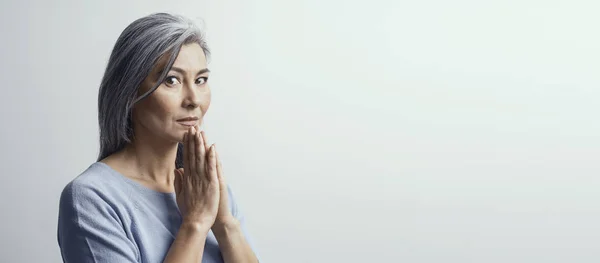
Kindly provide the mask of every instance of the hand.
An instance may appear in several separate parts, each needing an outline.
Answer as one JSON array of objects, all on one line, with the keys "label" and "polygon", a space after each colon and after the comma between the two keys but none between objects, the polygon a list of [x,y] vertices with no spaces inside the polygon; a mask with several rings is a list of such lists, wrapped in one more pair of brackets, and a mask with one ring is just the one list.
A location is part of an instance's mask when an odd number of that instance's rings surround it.
[{"label": "hand", "polygon": [[[215,222],[212,228],[214,233],[216,229],[217,230],[221,230],[225,227],[229,226],[234,225],[238,222],[236,218],[232,215],[231,210],[229,206],[229,194],[227,186],[222,169],[222,165],[217,151],[216,150],[216,145],[213,144],[210,148],[214,150],[216,154],[217,168],[217,175],[219,183],[219,188],[220,196],[218,212]],[[201,130],[201,136],[204,142],[208,141],[204,132]],[[209,148],[206,148],[207,152]]]},{"label": "hand", "polygon": [[203,138],[195,128],[191,127],[189,131],[185,134],[183,139],[184,151],[183,157],[184,161],[184,169],[175,169],[175,185],[176,199],[183,218],[184,223],[196,224],[207,230],[213,225],[217,217],[219,210],[220,187],[218,178],[216,153],[214,146],[207,148],[204,144]]}]

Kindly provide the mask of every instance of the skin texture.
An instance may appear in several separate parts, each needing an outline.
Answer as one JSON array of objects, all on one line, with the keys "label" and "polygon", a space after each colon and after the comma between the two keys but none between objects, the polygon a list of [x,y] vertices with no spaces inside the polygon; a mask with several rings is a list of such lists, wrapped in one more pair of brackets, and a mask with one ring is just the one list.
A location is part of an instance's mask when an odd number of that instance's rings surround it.
[{"label": "skin texture", "polygon": [[[132,114],[134,137],[131,143],[122,150],[101,160],[122,174],[155,191],[176,193],[177,202],[183,217],[182,224],[164,262],[201,262],[206,237],[209,230],[213,231],[219,244],[225,262],[259,262],[242,233],[239,221],[232,215],[228,202],[228,195],[222,167],[214,144],[210,145],[204,132],[198,131],[202,120],[210,105],[211,93],[208,81],[209,72],[204,52],[197,43],[183,45],[173,65],[164,81],[158,79],[167,61],[167,57],[162,57],[141,85],[138,93],[142,94],[159,81],[163,83],[147,97],[135,105]],[[179,141],[184,144],[184,168],[176,170],[174,162]],[[186,125],[178,120],[187,117],[196,117],[197,121],[191,125]]]}]

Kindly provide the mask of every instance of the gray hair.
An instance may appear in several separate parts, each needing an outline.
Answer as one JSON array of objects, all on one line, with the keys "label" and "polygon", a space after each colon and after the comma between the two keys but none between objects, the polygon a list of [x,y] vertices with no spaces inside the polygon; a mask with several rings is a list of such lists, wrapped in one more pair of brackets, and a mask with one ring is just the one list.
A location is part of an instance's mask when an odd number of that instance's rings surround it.
[{"label": "gray hair", "polygon": [[[182,45],[193,43],[198,43],[208,58],[210,53],[201,30],[195,25],[193,21],[182,16],[164,13],[155,13],[136,20],[126,27],[117,40],[109,59],[99,90],[98,101],[98,112],[100,136],[100,150],[97,161],[101,160],[125,147],[133,139],[133,130],[131,117],[134,104],[145,98],[158,88],[172,66]],[[168,62],[158,80],[151,89],[138,97],[139,86],[150,73],[161,57],[166,54],[170,55]],[[179,143],[176,163],[178,168],[183,166],[181,158],[182,147]]]}]

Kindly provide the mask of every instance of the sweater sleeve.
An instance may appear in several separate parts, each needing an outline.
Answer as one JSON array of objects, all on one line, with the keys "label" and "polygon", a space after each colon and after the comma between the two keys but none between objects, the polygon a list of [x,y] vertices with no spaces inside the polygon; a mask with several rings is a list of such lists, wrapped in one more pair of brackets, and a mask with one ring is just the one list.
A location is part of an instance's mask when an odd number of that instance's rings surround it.
[{"label": "sweater sleeve", "polygon": [[120,218],[105,193],[91,186],[71,182],[64,189],[60,198],[57,236],[63,262],[68,263],[129,263],[138,262],[139,257],[137,247],[127,236]]}]

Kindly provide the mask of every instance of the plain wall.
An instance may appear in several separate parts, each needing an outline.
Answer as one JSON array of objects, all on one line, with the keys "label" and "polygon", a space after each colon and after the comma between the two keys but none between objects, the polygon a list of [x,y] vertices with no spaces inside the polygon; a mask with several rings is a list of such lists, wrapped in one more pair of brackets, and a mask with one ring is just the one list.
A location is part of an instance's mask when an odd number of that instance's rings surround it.
[{"label": "plain wall", "polygon": [[97,94],[103,71],[116,38],[131,21],[153,12],[169,11],[200,19],[213,52],[210,66],[213,101],[205,122],[209,140],[218,143],[227,178],[239,199],[263,262],[409,262],[413,263],[464,262],[507,263],[600,262],[600,88],[600,21],[598,1],[565,0],[561,1],[507,0],[500,1],[438,0],[414,1],[321,1],[233,0],[205,1],[8,1],[0,9],[1,46],[0,143],[2,175],[0,186],[0,262],[61,262],[56,233],[59,194],[65,185],[95,161],[98,151]]}]

